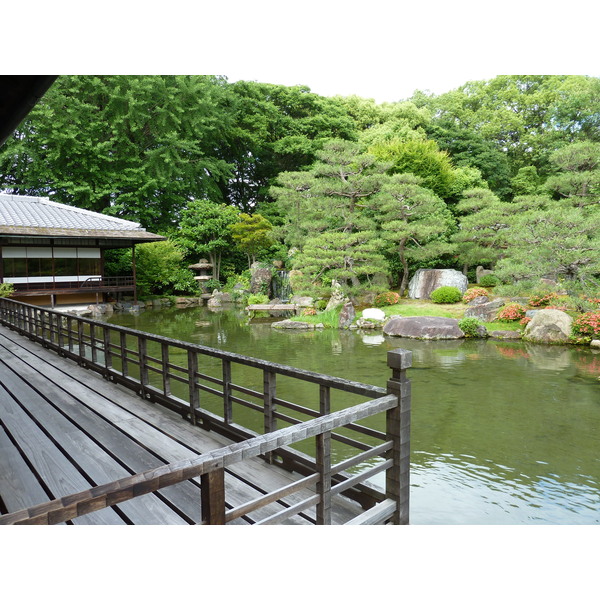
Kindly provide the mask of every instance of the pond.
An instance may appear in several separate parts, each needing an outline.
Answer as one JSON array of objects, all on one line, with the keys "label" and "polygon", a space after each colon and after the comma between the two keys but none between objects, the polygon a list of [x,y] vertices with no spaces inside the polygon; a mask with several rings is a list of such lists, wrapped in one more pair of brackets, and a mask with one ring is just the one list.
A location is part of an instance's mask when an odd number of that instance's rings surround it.
[{"label": "pond", "polygon": [[413,367],[408,371],[412,382],[411,487],[411,524],[597,524],[600,520],[600,354],[587,348],[534,345],[517,342],[497,342],[477,340],[425,341],[386,337],[379,332],[340,331],[336,330],[296,331],[271,329],[271,321],[249,323],[242,310],[211,311],[203,306],[185,309],[145,310],[139,314],[119,313],[108,319],[111,323],[361,382],[385,387],[390,372],[386,364],[386,351],[399,347],[413,351]]}]

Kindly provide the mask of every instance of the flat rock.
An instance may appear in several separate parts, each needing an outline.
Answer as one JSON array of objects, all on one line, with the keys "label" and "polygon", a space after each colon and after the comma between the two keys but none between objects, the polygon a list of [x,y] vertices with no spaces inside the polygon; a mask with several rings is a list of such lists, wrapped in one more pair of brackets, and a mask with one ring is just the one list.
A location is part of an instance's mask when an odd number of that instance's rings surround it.
[{"label": "flat rock", "polygon": [[518,340],[522,339],[522,335],[520,331],[498,330],[489,332],[489,337],[494,339],[513,340]]},{"label": "flat rock", "polygon": [[464,317],[475,317],[484,322],[490,322],[494,320],[499,308],[505,304],[505,300],[501,299],[497,299],[485,303],[473,306],[469,305],[464,314]]},{"label": "flat rock", "polygon": [[311,323],[300,322],[298,321],[294,321],[286,319],[278,322],[272,323],[271,327],[279,329],[314,329],[315,325]]},{"label": "flat rock", "polygon": [[421,316],[419,317],[411,317],[393,318],[388,321],[383,329],[383,333],[392,336],[422,339],[457,339],[464,338],[465,334],[458,326],[458,320],[444,317],[437,317]]}]

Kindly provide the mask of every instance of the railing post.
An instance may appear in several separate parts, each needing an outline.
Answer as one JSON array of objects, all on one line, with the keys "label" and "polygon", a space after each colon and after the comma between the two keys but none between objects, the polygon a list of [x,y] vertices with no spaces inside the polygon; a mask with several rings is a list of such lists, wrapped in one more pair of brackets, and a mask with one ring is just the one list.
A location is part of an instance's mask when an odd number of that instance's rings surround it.
[{"label": "railing post", "polygon": [[[331,430],[324,433],[316,436],[316,467],[319,474],[319,479],[316,486],[316,490],[319,497],[319,502],[316,507],[316,525],[327,525],[331,524]],[[328,386],[320,385],[320,414],[325,415],[330,414],[331,410],[330,402],[331,390]]]},{"label": "railing post", "polygon": [[127,354],[126,333],[122,331],[119,334],[120,348],[121,368],[121,372],[124,377],[128,377],[129,373],[128,368],[128,358]]},{"label": "railing post", "polygon": [[161,353],[162,373],[163,389],[164,395],[168,397],[171,393],[170,384],[169,357],[169,345],[166,343],[161,343]]},{"label": "railing post", "polygon": [[189,390],[189,400],[191,421],[193,425],[197,425],[196,410],[199,407],[199,391],[196,382],[196,373],[198,369],[198,357],[196,352],[188,348],[188,368]]},{"label": "railing post", "polygon": [[138,359],[140,382],[140,394],[144,399],[147,393],[146,389],[149,383],[149,374],[147,360],[147,340],[142,334],[138,338]]},{"label": "railing post", "polygon": [[392,370],[392,375],[387,384],[387,393],[398,396],[398,405],[386,412],[386,439],[393,442],[393,446],[387,453],[387,459],[391,459],[393,463],[386,473],[386,497],[396,502],[396,510],[392,518],[393,524],[409,524],[410,468],[410,424],[411,402],[411,382],[407,377],[406,370],[412,366],[412,352],[402,349],[395,349],[387,353],[387,364]]},{"label": "railing post", "polygon": [[[276,380],[276,373],[265,369],[263,372],[263,389],[264,423],[264,433],[269,433],[277,430],[277,424],[275,416]],[[265,454],[265,459],[269,464],[273,464],[274,460],[274,452],[269,452]]]},{"label": "railing post", "polygon": [[222,378],[223,390],[223,416],[225,424],[230,424],[232,420],[232,412],[231,389],[230,385],[231,383],[231,361],[224,359],[222,361],[222,372],[223,380]]},{"label": "railing post", "polygon": [[90,324],[90,337],[91,357],[92,363],[97,364],[97,358],[96,335],[96,327],[94,324]]},{"label": "railing post", "polygon": [[224,468],[219,468],[201,476],[201,515],[203,524],[214,525],[225,525],[225,496],[224,473]]},{"label": "railing post", "polygon": [[78,352],[80,359],[79,364],[82,365],[84,364],[85,355],[84,334],[83,328],[84,326],[82,320],[77,320],[78,347]]},{"label": "railing post", "polygon": [[104,360],[105,370],[105,374],[108,376],[109,371],[112,367],[111,335],[111,331],[108,327],[104,326],[103,329]]}]

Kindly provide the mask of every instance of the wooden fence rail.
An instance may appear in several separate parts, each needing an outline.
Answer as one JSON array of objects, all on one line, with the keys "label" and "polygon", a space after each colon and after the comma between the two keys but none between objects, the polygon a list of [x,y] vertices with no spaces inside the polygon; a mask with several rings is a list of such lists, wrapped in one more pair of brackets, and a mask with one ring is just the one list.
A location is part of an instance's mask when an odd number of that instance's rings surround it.
[{"label": "wooden fence rail", "polygon": [[[203,520],[208,523],[224,523],[293,492],[300,486],[317,485],[314,496],[274,517],[268,522],[276,522],[311,505],[316,505],[317,524],[330,523],[331,496],[342,494],[359,502],[365,511],[365,523],[379,522],[408,523],[410,439],[410,384],[405,371],[411,366],[411,352],[399,349],[388,352],[388,365],[393,371],[386,388],[363,384],[105,323],[0,298],[0,322],[85,367],[100,373],[108,379],[134,390],[144,398],[175,410],[195,424],[218,431],[237,443],[184,464],[176,463],[46,504],[25,515],[0,517],[0,522],[54,522],[58,519],[67,520],[89,506],[93,510],[196,476],[201,478]],[[246,506],[236,507],[225,514],[222,486],[223,466],[251,456],[258,456],[306,476],[288,490],[277,490]],[[317,400],[315,409],[279,397],[278,385],[282,377],[316,385]],[[261,415],[262,433],[234,421],[234,405]],[[232,366],[243,366],[262,373],[260,384],[254,387],[234,380]],[[332,391],[353,395],[359,404],[332,412]],[[384,412],[386,417],[384,431],[356,422]],[[332,442],[344,447],[353,455],[332,466]],[[315,437],[314,456],[287,446]],[[365,481],[383,470],[385,474],[385,493]],[[210,375],[200,366],[210,359],[219,360],[222,366]],[[289,426],[278,430],[282,421]]]}]

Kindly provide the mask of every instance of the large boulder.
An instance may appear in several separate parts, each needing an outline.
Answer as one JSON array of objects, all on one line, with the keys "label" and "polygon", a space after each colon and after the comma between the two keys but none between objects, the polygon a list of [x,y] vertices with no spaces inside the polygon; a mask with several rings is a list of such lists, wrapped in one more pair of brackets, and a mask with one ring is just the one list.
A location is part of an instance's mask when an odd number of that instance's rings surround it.
[{"label": "large boulder", "polygon": [[411,299],[429,299],[431,292],[441,287],[450,286],[458,288],[463,295],[466,292],[468,285],[467,277],[459,271],[452,269],[418,269],[410,281],[408,294]]},{"label": "large boulder", "polygon": [[271,283],[273,275],[273,270],[269,267],[261,267],[260,264],[255,262],[252,265],[250,270],[251,276],[250,290],[252,294],[268,293],[271,288]]},{"label": "large boulder", "polygon": [[349,327],[353,322],[356,315],[354,307],[351,302],[347,302],[343,307],[341,311],[339,316],[338,327],[341,329],[345,329]]},{"label": "large boulder", "polygon": [[386,318],[385,312],[378,308],[367,308],[362,311],[362,317],[365,319],[369,319],[383,322]]},{"label": "large boulder", "polygon": [[479,284],[482,277],[486,275],[492,275],[493,271],[492,270],[484,269],[483,266],[478,266],[476,269],[476,283]]},{"label": "large boulder", "polygon": [[573,319],[569,315],[562,311],[554,309],[545,309],[536,313],[528,324],[523,335],[524,339],[535,342],[546,343],[563,343],[568,342],[570,338]]},{"label": "large boulder", "polygon": [[345,295],[340,284],[336,280],[332,280],[331,289],[332,293],[325,310],[328,311],[336,308],[339,306],[347,304],[349,301],[348,297]]},{"label": "large boulder", "polygon": [[499,309],[499,308],[505,304],[505,300],[501,299],[495,299],[497,300],[490,301],[477,305],[469,305],[464,314],[464,317],[475,317],[484,322],[490,322],[494,320]]},{"label": "large boulder", "polygon": [[314,304],[313,298],[309,296],[302,296],[296,295],[291,297],[290,302],[292,304],[303,307],[312,307]]},{"label": "large boulder", "polygon": [[457,339],[464,338],[465,334],[458,326],[458,320],[444,317],[436,317],[422,316],[420,317],[404,317],[396,318],[392,317],[386,324],[383,329],[383,333],[392,336],[423,339],[433,339],[437,340],[448,339]]}]

